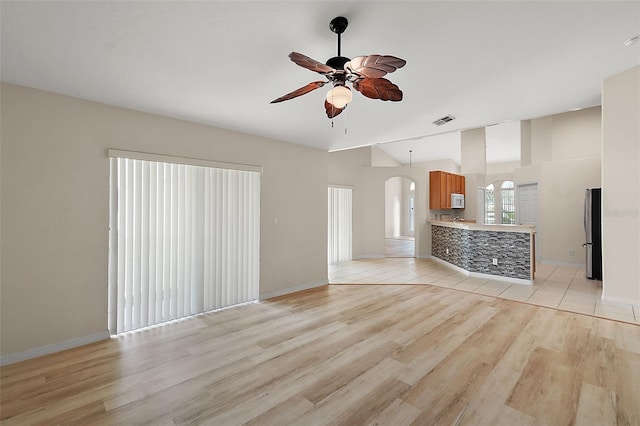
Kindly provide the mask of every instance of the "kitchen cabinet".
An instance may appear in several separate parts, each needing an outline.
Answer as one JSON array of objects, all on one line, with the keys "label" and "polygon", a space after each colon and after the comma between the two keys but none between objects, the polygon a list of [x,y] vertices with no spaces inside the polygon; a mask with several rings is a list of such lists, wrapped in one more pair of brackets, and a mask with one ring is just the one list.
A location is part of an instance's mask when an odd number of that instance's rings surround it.
[{"label": "kitchen cabinet", "polygon": [[465,178],[464,176],[442,171],[432,171],[429,173],[430,185],[430,209],[451,209],[451,193],[465,194]]}]

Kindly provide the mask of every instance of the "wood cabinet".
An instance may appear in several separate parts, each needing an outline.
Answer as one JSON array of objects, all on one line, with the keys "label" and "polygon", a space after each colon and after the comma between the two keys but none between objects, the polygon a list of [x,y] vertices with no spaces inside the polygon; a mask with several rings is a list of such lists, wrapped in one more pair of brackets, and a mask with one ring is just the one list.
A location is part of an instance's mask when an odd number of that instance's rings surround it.
[{"label": "wood cabinet", "polygon": [[429,209],[451,209],[451,193],[465,194],[465,178],[464,176],[442,171],[432,171],[429,173],[430,185],[430,197]]}]

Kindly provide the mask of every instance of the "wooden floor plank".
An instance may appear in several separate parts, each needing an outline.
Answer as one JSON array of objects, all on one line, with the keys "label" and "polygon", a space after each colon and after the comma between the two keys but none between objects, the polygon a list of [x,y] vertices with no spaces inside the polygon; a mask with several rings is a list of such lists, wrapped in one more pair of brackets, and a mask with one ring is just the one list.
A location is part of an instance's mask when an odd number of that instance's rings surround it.
[{"label": "wooden floor plank", "polygon": [[[226,425],[246,424],[261,425],[363,425],[451,424],[458,425],[613,424],[640,425],[640,326],[555,310],[437,286],[415,285],[344,285],[323,287],[212,313],[0,368],[0,424],[7,425],[81,424]],[[380,263],[380,273],[392,278],[393,268]]]}]

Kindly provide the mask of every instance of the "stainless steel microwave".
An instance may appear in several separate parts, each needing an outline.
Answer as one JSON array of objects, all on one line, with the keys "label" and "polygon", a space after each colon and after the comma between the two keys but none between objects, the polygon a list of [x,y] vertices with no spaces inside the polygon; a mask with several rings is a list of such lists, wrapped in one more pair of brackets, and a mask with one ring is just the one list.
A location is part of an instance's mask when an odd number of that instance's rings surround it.
[{"label": "stainless steel microwave", "polygon": [[464,203],[464,194],[451,193],[451,208],[456,209],[463,209],[465,208]]}]

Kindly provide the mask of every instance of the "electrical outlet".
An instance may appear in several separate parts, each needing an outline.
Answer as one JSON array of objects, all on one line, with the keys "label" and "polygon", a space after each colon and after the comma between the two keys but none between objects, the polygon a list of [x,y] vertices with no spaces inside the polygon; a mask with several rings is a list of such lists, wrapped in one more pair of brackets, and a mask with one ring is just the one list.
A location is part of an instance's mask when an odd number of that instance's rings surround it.
[{"label": "electrical outlet", "polygon": [[568,250],[568,255],[570,256],[574,256],[575,253],[573,248],[572,248]]},{"label": "electrical outlet", "polygon": [[498,260],[497,258],[493,258],[492,260],[492,264],[496,266],[498,265]]}]

